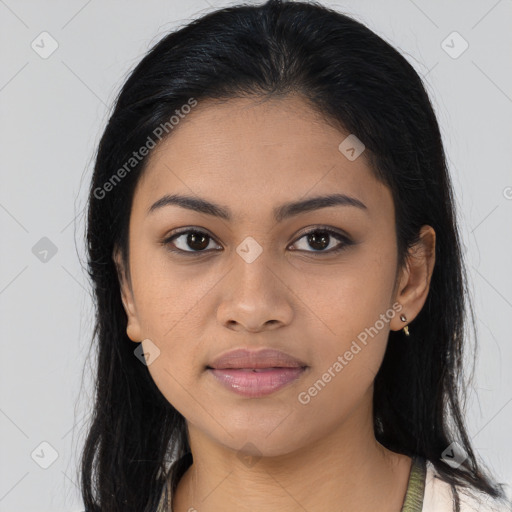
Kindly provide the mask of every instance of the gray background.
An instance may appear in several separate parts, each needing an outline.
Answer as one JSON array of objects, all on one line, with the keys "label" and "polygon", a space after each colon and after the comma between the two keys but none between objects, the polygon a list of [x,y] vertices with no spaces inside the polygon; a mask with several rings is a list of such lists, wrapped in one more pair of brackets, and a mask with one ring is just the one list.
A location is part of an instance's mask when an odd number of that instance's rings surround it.
[{"label": "gray background", "polygon": [[[167,32],[208,11],[233,2],[201,1],[31,1],[0,0],[1,65],[0,69],[1,155],[2,186],[0,190],[1,257],[0,294],[3,356],[0,360],[0,511],[81,511],[76,467],[92,396],[91,373],[86,361],[92,327],[92,305],[84,269],[84,208],[93,155],[115,94],[131,68],[140,60],[148,48]],[[469,433],[476,450],[502,482],[512,482],[512,388],[510,319],[512,315],[511,228],[512,211],[511,132],[512,99],[511,44],[512,1],[508,0],[454,1],[327,1],[323,3],[356,17],[400,50],[426,81],[442,130],[455,188],[480,339],[479,358],[467,405]],[[47,59],[40,54],[51,49],[51,38],[39,34],[47,31],[59,46]],[[469,46],[460,56],[466,40]]]}]

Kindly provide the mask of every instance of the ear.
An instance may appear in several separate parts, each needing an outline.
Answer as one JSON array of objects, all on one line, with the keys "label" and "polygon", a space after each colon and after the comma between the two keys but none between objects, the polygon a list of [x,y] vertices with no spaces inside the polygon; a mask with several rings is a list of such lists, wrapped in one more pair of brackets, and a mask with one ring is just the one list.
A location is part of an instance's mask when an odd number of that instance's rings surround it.
[{"label": "ear", "polygon": [[[434,230],[431,226],[423,225],[420,231],[420,240],[409,251],[404,268],[402,269],[399,284],[394,298],[393,303],[398,302],[402,305],[402,310],[391,320],[391,329],[398,331],[410,323],[418,314],[421,310],[426,300],[430,288],[430,284],[435,262],[435,253],[436,235]],[[403,314],[408,319],[405,323],[399,318]]]},{"label": "ear", "polygon": [[135,342],[139,342],[143,339],[141,327],[137,316],[130,279],[129,279],[123,262],[121,256],[121,252],[117,246],[113,249],[112,258],[116,266],[120,289],[122,303],[127,316],[127,326],[126,331],[129,338]]}]

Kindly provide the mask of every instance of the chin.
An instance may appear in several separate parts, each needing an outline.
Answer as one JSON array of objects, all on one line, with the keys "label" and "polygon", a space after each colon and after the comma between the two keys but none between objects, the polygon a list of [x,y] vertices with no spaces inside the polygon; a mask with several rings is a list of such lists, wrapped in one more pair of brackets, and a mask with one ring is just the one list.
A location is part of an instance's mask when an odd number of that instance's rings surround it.
[{"label": "chin", "polygon": [[268,457],[277,457],[286,455],[303,448],[304,439],[290,437],[293,432],[289,429],[284,429],[277,434],[276,430],[269,435],[269,430],[265,428],[259,429],[253,427],[242,430],[244,431],[236,431],[230,430],[231,436],[225,432],[221,439],[217,439],[219,443],[236,452],[238,457],[250,456],[255,458]]}]

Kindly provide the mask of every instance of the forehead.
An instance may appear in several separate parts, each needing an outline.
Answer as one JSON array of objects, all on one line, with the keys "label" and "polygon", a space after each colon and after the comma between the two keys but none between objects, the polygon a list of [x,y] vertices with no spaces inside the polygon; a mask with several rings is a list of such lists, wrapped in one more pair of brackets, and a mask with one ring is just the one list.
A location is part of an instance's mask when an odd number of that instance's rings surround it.
[{"label": "forehead", "polygon": [[388,189],[375,179],[363,154],[354,160],[349,160],[338,147],[350,134],[335,127],[313,109],[300,96],[266,100],[245,98],[231,99],[223,102],[208,100],[199,103],[150,154],[145,173],[138,185],[134,200],[134,208],[147,208],[164,194],[179,192],[211,199],[223,204],[232,205],[232,210],[239,213],[241,219],[250,210],[260,209],[267,210],[275,204],[315,195],[338,192],[354,196],[369,206],[382,208],[392,199]]}]

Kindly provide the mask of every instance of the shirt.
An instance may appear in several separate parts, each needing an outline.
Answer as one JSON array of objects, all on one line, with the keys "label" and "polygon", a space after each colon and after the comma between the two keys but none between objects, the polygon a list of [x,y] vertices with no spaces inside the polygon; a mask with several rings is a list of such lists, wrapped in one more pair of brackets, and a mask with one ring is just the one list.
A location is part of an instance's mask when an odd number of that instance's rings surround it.
[{"label": "shirt", "polygon": [[[459,501],[459,507],[458,511],[454,504],[454,491],[451,485],[442,479],[431,462],[420,456],[413,457],[404,501],[400,512],[512,512],[512,500],[508,504],[499,502],[481,491],[468,491],[457,486]],[[170,505],[170,477],[166,484],[169,492],[169,501],[167,507],[165,503],[165,486],[156,512],[172,512]]]}]

